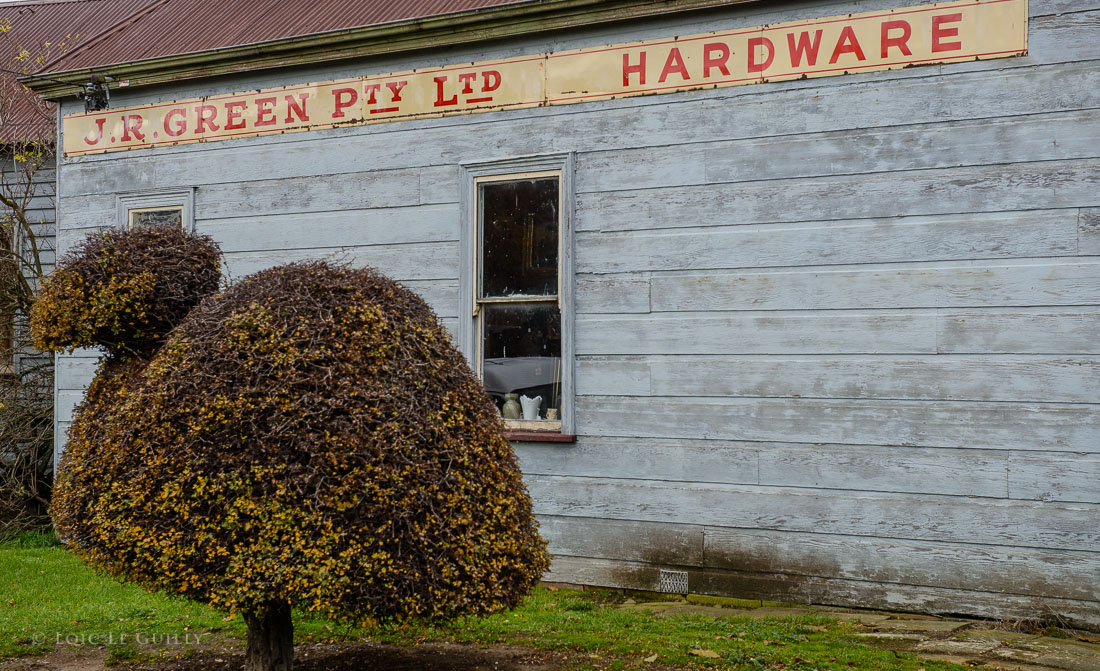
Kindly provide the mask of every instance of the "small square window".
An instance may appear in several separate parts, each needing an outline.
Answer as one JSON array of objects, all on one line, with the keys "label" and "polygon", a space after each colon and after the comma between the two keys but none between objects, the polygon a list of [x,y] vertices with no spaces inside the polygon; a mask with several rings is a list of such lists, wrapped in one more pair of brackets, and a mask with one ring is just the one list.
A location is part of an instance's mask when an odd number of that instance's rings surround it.
[{"label": "small square window", "polygon": [[143,208],[136,208],[128,210],[128,229],[141,228],[159,226],[168,226],[183,227],[183,206],[177,206],[161,208],[157,207]]},{"label": "small square window", "polygon": [[193,230],[193,212],[194,190],[189,188],[177,190],[161,190],[119,195],[116,199],[118,221],[119,225],[129,229],[156,226],[180,226],[187,230]]}]

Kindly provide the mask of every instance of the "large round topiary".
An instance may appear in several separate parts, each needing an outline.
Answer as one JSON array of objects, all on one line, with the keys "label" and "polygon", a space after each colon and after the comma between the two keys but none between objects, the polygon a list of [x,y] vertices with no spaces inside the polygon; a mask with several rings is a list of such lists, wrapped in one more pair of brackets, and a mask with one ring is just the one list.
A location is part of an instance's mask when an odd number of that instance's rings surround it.
[{"label": "large round topiary", "polygon": [[516,462],[495,407],[428,307],[417,295],[375,272],[314,262],[280,267],[258,273],[209,298],[187,316],[149,363],[110,359],[74,420],[54,501],[57,528],[90,561],[114,575],[244,613],[249,624],[249,668],[290,668],[290,606],[350,619],[447,618],[498,611],[518,603],[549,564]]},{"label": "large round topiary", "polygon": [[218,290],[220,281],[220,249],[210,238],[189,233],[176,226],[157,226],[126,231],[113,229],[91,234],[63,258],[44,286],[32,310],[31,327],[35,337],[35,346],[47,351],[71,350],[80,347],[98,347],[113,355],[123,354],[149,356],[163,341],[164,336],[187,315],[203,297]]}]

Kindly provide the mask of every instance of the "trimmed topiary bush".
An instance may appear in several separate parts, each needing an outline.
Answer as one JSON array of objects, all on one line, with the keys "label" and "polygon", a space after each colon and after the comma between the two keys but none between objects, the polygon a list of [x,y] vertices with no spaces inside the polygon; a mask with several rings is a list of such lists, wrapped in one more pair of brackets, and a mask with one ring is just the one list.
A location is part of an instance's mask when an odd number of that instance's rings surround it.
[{"label": "trimmed topiary bush", "polygon": [[291,606],[355,621],[438,619],[495,612],[515,605],[533,586],[549,563],[516,462],[495,407],[428,307],[415,294],[375,272],[314,262],[278,267],[248,277],[193,309],[151,358],[114,354],[106,360],[71,428],[53,506],[57,529],[88,561],[121,578],[243,613],[249,627],[248,669],[291,668]]},{"label": "trimmed topiary bush", "polygon": [[69,351],[81,347],[98,347],[113,355],[128,354],[148,357],[161,344],[165,335],[184,318],[203,297],[218,290],[220,281],[220,249],[209,237],[188,234],[180,228],[163,226],[137,229],[131,231],[111,230],[91,234],[64,258],[45,284],[32,310],[31,327],[35,337],[34,345],[45,351]]}]

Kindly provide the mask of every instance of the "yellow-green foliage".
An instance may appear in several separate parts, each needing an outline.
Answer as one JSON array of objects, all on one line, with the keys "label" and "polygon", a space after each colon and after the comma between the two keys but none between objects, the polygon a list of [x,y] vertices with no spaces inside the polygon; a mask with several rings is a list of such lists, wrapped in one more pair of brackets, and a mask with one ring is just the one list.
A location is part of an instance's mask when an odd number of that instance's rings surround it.
[{"label": "yellow-green foliage", "polygon": [[493,612],[515,605],[548,566],[548,556],[531,512],[531,503],[495,408],[429,308],[413,293],[373,271],[343,268],[317,262],[280,267],[252,275],[194,309],[149,362],[108,359],[74,420],[52,506],[58,530],[87,560],[114,575],[230,609],[255,610],[270,602],[286,602],[332,616],[361,620],[446,617]]},{"label": "yellow-green foliage", "polygon": [[220,250],[209,238],[186,233],[180,227],[141,228],[133,231],[111,230],[91,234],[60,262],[58,269],[48,278],[32,311],[31,322],[36,347],[49,352],[96,346],[110,353],[150,354],[163,340],[164,336],[205,296],[218,290]]}]

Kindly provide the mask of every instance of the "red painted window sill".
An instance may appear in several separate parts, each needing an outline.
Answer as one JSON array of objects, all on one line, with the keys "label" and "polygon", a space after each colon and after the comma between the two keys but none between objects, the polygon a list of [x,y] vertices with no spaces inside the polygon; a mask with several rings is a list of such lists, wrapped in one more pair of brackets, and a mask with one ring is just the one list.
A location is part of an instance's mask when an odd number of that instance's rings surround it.
[{"label": "red painted window sill", "polygon": [[505,433],[506,437],[509,441],[536,442],[576,443],[576,435],[565,434],[548,431],[530,431],[512,430]]}]

